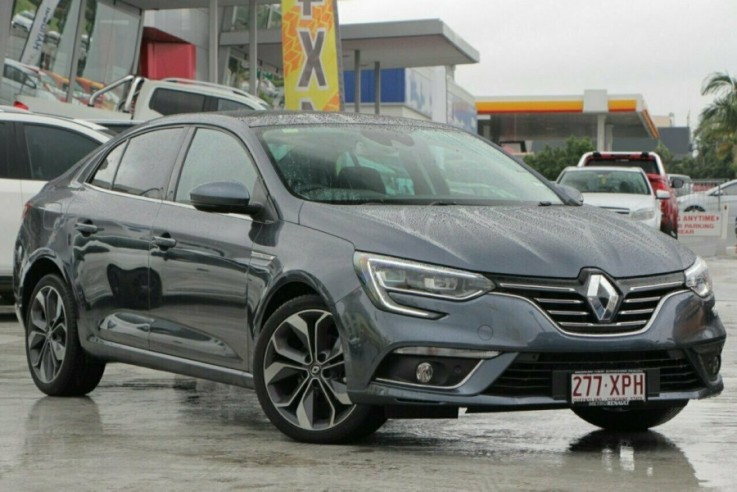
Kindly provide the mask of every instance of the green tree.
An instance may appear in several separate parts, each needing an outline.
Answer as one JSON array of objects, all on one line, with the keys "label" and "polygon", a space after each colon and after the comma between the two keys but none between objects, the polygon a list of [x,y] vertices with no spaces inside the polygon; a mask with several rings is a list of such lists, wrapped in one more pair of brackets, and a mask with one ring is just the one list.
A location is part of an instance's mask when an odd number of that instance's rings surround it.
[{"label": "green tree", "polygon": [[702,89],[702,95],[715,95],[714,101],[701,112],[699,124],[695,133],[696,137],[701,140],[701,144],[714,148],[718,159],[730,158],[733,163],[737,154],[737,80],[725,73],[714,73],[707,78]]},{"label": "green tree", "polygon": [[565,167],[577,165],[580,158],[584,153],[595,150],[591,140],[587,137],[580,137],[571,136],[566,141],[565,145],[561,147],[554,147],[546,146],[542,151],[525,156],[524,160],[529,165],[551,180],[555,180]]}]

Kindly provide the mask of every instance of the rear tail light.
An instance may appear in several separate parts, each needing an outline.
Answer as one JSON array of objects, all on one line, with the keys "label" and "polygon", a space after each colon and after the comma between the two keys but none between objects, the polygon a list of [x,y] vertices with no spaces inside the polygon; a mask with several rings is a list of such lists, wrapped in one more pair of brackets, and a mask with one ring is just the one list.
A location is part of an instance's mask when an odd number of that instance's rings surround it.
[{"label": "rear tail light", "polygon": [[30,201],[25,203],[22,212],[22,220],[24,220],[28,215],[32,207]]},{"label": "rear tail light", "polygon": [[15,101],[13,105],[16,108],[25,110],[29,111],[30,109],[28,106],[23,103],[19,101]]}]

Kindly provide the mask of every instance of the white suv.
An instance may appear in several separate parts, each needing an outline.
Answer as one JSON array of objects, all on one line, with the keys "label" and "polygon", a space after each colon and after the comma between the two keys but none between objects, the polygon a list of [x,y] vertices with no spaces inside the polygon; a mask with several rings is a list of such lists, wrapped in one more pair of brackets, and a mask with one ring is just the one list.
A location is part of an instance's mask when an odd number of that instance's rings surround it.
[{"label": "white suv", "polygon": [[12,267],[13,249],[24,204],[39,191],[47,181],[60,175],[84,156],[109,139],[104,127],[80,121],[33,114],[25,111],[0,106],[0,232],[0,294],[5,302],[12,301]]},{"label": "white suv", "polygon": [[[172,78],[153,80],[137,76],[129,75],[91,94],[87,106],[75,105],[57,101],[40,100],[40,98],[20,95],[14,100],[17,106],[39,113],[94,120],[127,120],[144,121],[163,116],[174,114],[240,110],[251,111],[259,111],[272,109],[265,101],[238,89],[222,85],[186,79]],[[114,108],[104,109],[96,107],[106,99],[113,102]]]}]

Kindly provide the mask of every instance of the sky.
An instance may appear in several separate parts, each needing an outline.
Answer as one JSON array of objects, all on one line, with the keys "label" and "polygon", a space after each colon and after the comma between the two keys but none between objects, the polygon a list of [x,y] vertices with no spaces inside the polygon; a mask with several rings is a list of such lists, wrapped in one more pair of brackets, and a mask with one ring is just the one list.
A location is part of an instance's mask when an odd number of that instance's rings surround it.
[{"label": "sky", "polygon": [[480,63],[471,65],[459,65],[456,70],[456,82],[475,96],[582,95],[585,89],[606,89],[610,95],[642,94],[651,115],[674,115],[676,125],[697,126],[699,113],[713,98],[699,95],[704,81],[710,73],[725,72],[737,77],[737,0],[409,0],[339,0],[339,16],[341,24],[419,19],[440,19],[480,53]]}]

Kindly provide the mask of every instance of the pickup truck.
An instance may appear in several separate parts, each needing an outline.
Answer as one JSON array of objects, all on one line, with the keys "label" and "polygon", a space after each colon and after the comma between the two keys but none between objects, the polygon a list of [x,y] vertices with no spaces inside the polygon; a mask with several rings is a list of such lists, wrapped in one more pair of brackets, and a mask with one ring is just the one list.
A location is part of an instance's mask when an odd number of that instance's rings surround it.
[{"label": "pickup truck", "polygon": [[[125,120],[146,121],[160,116],[183,113],[240,110],[258,111],[271,109],[268,103],[239,89],[217,84],[178,78],[170,78],[159,80],[153,80],[138,76],[129,75],[91,94],[87,105],[75,104],[52,100],[47,100],[27,95],[17,95],[14,106],[37,113],[91,120]],[[96,107],[104,100],[113,105],[110,109]]]}]

